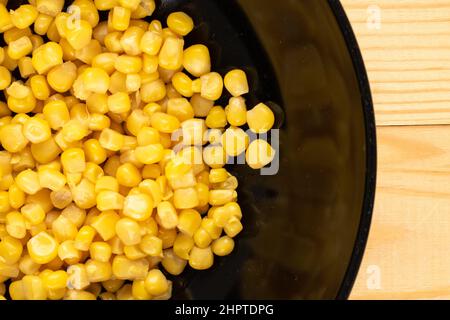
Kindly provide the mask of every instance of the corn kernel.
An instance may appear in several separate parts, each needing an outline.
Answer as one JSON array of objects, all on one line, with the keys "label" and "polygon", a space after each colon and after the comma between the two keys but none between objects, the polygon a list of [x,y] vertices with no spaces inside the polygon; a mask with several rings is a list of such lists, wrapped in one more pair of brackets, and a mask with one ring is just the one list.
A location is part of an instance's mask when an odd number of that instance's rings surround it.
[{"label": "corn kernel", "polygon": [[93,294],[89,292],[81,290],[74,290],[68,289],[70,290],[67,290],[64,296],[64,300],[96,300],[96,296]]},{"label": "corn kernel", "polygon": [[105,52],[97,55],[93,58],[92,63],[92,67],[104,69],[102,70],[106,71],[110,76],[115,70],[115,62],[118,58],[118,54],[113,52]]},{"label": "corn kernel", "polygon": [[225,232],[228,236],[232,238],[234,237],[241,232],[243,228],[242,224],[238,218],[234,217],[232,217],[225,226],[224,229]]},{"label": "corn kernel", "polygon": [[57,256],[58,250],[58,244],[56,240],[45,231],[34,236],[28,241],[27,246],[28,252],[30,256],[36,263],[40,264],[44,264],[48,263],[53,260]]},{"label": "corn kernel", "polygon": [[72,23],[66,28],[66,32],[65,37],[70,45],[76,50],[80,50],[89,44],[92,38],[92,27],[87,21],[83,20],[79,20],[75,22],[77,23]]},{"label": "corn kernel", "polygon": [[114,257],[112,264],[112,270],[113,274],[117,279],[126,280],[141,280],[145,278],[147,274],[149,263],[146,259],[129,260],[126,256],[118,255]]},{"label": "corn kernel", "polygon": [[164,294],[168,289],[168,282],[166,278],[163,273],[159,270],[158,269],[154,269],[149,271],[145,279],[145,287],[150,294],[154,296],[156,296]]},{"label": "corn kernel", "polygon": [[114,29],[120,31],[124,31],[128,28],[130,23],[131,13],[130,9],[117,6],[116,6],[112,9],[111,14],[112,12],[111,19],[111,24]]},{"label": "corn kernel", "polygon": [[108,262],[110,259],[112,254],[111,247],[108,243],[104,242],[93,242],[90,246],[89,250],[90,256],[92,259],[103,262]]},{"label": "corn kernel", "polygon": [[275,156],[275,150],[264,140],[258,139],[252,142],[251,142],[246,152],[246,161],[249,166],[253,169],[259,169],[263,167],[272,162]]},{"label": "corn kernel", "polygon": [[0,66],[0,90],[4,90],[10,85],[11,81],[11,74],[9,70],[3,66]]},{"label": "corn kernel", "polygon": [[56,290],[66,288],[67,281],[68,279],[68,275],[66,271],[62,270],[57,270],[59,271],[54,271],[47,274],[42,277],[45,287],[49,290]]},{"label": "corn kernel", "polygon": [[226,164],[227,160],[227,155],[222,145],[210,145],[203,150],[203,159],[205,163],[209,166],[214,169],[223,167]]},{"label": "corn kernel", "polygon": [[183,65],[186,70],[195,77],[200,77],[205,74],[209,73],[211,69],[211,63],[209,51],[207,47],[200,44],[191,46],[184,50],[183,59]]},{"label": "corn kernel", "polygon": [[26,300],[46,300],[47,298],[47,294],[46,289],[42,280],[39,276],[31,275],[27,275],[22,278],[22,284]]},{"label": "corn kernel", "polygon": [[30,39],[26,36],[24,36],[14,41],[10,42],[7,52],[8,55],[11,59],[18,60],[32,52],[33,47]]},{"label": "corn kernel", "polygon": [[117,222],[120,218],[118,214],[113,211],[105,211],[101,210],[104,211],[93,221],[91,225],[98,233],[102,238],[105,241],[112,239],[116,235],[115,226]]},{"label": "corn kernel", "polygon": [[11,16],[6,7],[5,4],[1,3],[0,4],[0,32],[4,32],[14,27],[11,17]]},{"label": "corn kernel", "polygon": [[63,63],[63,54],[62,49],[60,45],[54,42],[48,42],[33,51],[32,59],[32,63],[34,68],[39,74],[43,74],[48,72],[52,68],[58,65]]},{"label": "corn kernel", "polygon": [[102,47],[99,41],[94,39],[92,39],[86,46],[79,50],[75,50],[75,57],[79,60],[87,64],[91,65],[93,61],[94,58],[98,55],[102,53]]},{"label": "corn kernel", "polygon": [[30,118],[24,123],[23,128],[23,134],[30,142],[35,143],[39,143],[43,142],[47,140],[51,137],[51,130],[48,122],[42,119],[35,116],[35,117]]},{"label": "corn kernel", "polygon": [[60,100],[55,100],[57,101],[52,101],[48,103],[44,106],[43,113],[51,128],[57,130],[63,127],[70,119],[69,111],[65,102]]},{"label": "corn kernel", "polygon": [[206,248],[211,244],[212,240],[212,239],[208,232],[202,227],[199,227],[194,234],[193,238],[196,246],[200,248]]},{"label": "corn kernel", "polygon": [[42,36],[46,34],[50,26],[53,21],[53,17],[49,15],[41,13],[39,13],[34,23],[34,32],[37,34]]},{"label": "corn kernel", "polygon": [[169,15],[167,19],[167,24],[170,29],[174,32],[182,36],[185,36],[193,30],[194,26],[193,19],[186,14],[182,12],[174,12]]},{"label": "corn kernel", "polygon": [[36,0],[36,7],[39,12],[54,17],[59,13],[62,11],[64,4],[64,0]]},{"label": "corn kernel", "polygon": [[81,258],[81,253],[76,247],[75,249],[74,241],[72,240],[66,240],[61,243],[58,248],[58,257],[67,264],[70,265],[74,265],[80,262]]},{"label": "corn kernel", "polygon": [[160,79],[159,79],[146,83],[143,84],[140,90],[141,99],[146,103],[155,102],[162,100],[166,95],[166,88],[164,82]]},{"label": "corn kernel", "polygon": [[24,29],[28,27],[33,24],[37,17],[39,13],[35,6],[31,5],[22,5],[14,11],[11,12],[11,18],[12,22],[15,26],[16,27],[20,29]]},{"label": "corn kernel", "polygon": [[64,187],[56,191],[52,191],[50,195],[51,202],[56,208],[61,209],[62,209],[68,206],[72,201],[72,194],[68,187],[64,185]]},{"label": "corn kernel", "polygon": [[39,178],[38,173],[34,172],[30,168],[19,173],[16,177],[16,183],[19,188],[23,191],[28,194],[35,194],[42,189],[42,188],[39,182]]},{"label": "corn kernel", "polygon": [[269,107],[262,103],[260,103],[252,109],[247,112],[247,122],[249,127],[253,132],[258,133],[264,133],[268,131],[273,127],[275,119],[274,115],[272,111]]},{"label": "corn kernel", "polygon": [[22,273],[26,275],[31,275],[36,274],[41,266],[41,265],[34,262],[28,254],[26,254],[20,259],[19,264],[19,268]]},{"label": "corn kernel", "polygon": [[9,265],[12,265],[19,261],[20,258],[23,250],[21,241],[11,236],[6,236],[1,238],[0,245],[0,260],[5,263]]},{"label": "corn kernel", "polygon": [[86,268],[86,266],[82,264],[76,264],[68,267],[67,270],[68,278],[67,283],[67,287],[70,289],[82,290],[88,287],[90,283],[88,279]]},{"label": "corn kernel", "polygon": [[165,40],[159,53],[159,66],[165,69],[170,70],[177,70],[181,68],[183,64],[183,52],[184,40],[170,37]]},{"label": "corn kernel", "polygon": [[55,67],[50,70],[47,76],[48,85],[57,92],[63,93],[69,91],[73,84],[77,76],[77,69],[75,64],[71,62],[66,62],[62,64]]},{"label": "corn kernel", "polygon": [[105,281],[110,279],[112,274],[112,268],[110,263],[108,262],[103,262],[91,259],[86,262],[85,266],[87,277],[89,282],[100,282]]},{"label": "corn kernel", "polygon": [[10,152],[15,153],[20,151],[24,149],[28,143],[28,139],[24,136],[21,124],[8,124],[0,128],[0,141],[4,149]]},{"label": "corn kernel", "polygon": [[208,269],[213,265],[214,257],[211,247],[204,248],[204,249],[194,246],[192,249],[189,260],[189,264],[193,269],[200,270],[204,270]]}]

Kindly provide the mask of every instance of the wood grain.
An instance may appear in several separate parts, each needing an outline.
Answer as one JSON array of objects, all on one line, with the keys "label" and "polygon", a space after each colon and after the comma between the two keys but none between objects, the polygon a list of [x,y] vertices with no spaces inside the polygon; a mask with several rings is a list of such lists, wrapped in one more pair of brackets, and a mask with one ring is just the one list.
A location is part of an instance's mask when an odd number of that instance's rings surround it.
[{"label": "wood grain", "polygon": [[418,126],[414,127],[378,127],[379,151],[378,158],[379,162],[378,185],[373,222],[367,247],[363,261],[351,298],[356,299],[413,299],[450,298],[450,138],[450,126]]},{"label": "wood grain", "polygon": [[[450,0],[341,0],[351,22],[361,48],[368,72],[373,93],[378,125],[427,125],[450,124]],[[376,28],[377,24],[372,23],[377,16],[374,12],[379,7],[380,29]]]}]

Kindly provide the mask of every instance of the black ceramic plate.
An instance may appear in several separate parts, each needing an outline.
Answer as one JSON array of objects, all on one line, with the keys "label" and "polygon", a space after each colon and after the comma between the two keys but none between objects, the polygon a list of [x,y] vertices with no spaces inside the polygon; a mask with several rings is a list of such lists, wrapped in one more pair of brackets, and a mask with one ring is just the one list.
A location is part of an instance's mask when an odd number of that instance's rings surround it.
[{"label": "black ceramic plate", "polygon": [[[243,209],[244,230],[238,237],[234,253],[227,257],[218,259],[211,270],[201,272],[188,270],[180,277],[174,279],[174,298],[211,299],[321,299],[346,298],[351,290],[362,256],[368,233],[375,191],[376,151],[375,130],[370,91],[362,59],[349,23],[339,2],[331,0],[160,0],[155,16],[163,20],[173,10],[183,10],[193,16],[197,26],[187,40],[187,44],[199,42],[207,44],[211,50],[214,69],[222,73],[235,66],[247,70],[253,91],[247,98],[249,107],[260,101],[270,102],[277,114],[277,125],[280,129],[279,172],[272,176],[263,176],[245,166],[229,166],[230,170],[239,178],[239,201]],[[17,6],[20,1],[9,0],[9,7]]]}]

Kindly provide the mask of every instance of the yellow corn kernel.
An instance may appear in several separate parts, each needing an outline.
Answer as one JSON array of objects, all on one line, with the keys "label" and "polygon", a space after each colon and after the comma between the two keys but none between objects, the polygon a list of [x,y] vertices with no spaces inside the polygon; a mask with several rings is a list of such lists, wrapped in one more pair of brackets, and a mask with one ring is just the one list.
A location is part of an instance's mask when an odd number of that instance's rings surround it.
[{"label": "yellow corn kernel", "polygon": [[230,71],[225,75],[224,80],[225,88],[230,92],[232,96],[237,97],[245,94],[249,92],[249,87],[247,79],[245,72],[239,69],[235,69]]},{"label": "yellow corn kernel", "polygon": [[126,280],[136,280],[136,279],[140,280],[145,278],[147,274],[149,263],[145,258],[143,259],[132,260],[122,255],[118,255],[114,257],[112,264],[112,270],[113,274],[117,279]]},{"label": "yellow corn kernel", "polygon": [[151,117],[151,123],[152,127],[153,127],[159,131],[165,133],[172,133],[177,130],[180,126],[180,122],[179,121],[176,117],[160,112],[155,112]]},{"label": "yellow corn kernel", "polygon": [[43,222],[41,223],[30,227],[29,231],[31,236],[34,236],[39,233],[47,230],[47,226],[46,226],[45,222]]},{"label": "yellow corn kernel", "polygon": [[194,94],[190,100],[190,102],[194,109],[195,116],[198,117],[206,117],[213,106],[214,102],[210,100],[204,98],[199,94]]},{"label": "yellow corn kernel", "polygon": [[63,168],[65,172],[70,173],[83,173],[86,167],[85,155],[83,149],[79,148],[70,148],[66,150],[61,154],[61,163]]},{"label": "yellow corn kernel", "polygon": [[6,236],[1,238],[0,245],[0,260],[5,263],[9,265],[12,265],[19,261],[20,258],[23,250],[21,241],[11,236]]},{"label": "yellow corn kernel", "polygon": [[50,195],[51,202],[54,206],[55,207],[59,209],[62,209],[68,206],[72,201],[72,194],[70,190],[67,186],[64,186],[64,187],[56,191],[52,191]]},{"label": "yellow corn kernel", "polygon": [[148,292],[145,287],[145,281],[143,280],[134,280],[132,286],[132,294],[135,299],[140,300],[151,300],[152,297]]},{"label": "yellow corn kernel", "polygon": [[210,190],[209,197],[209,201],[210,205],[215,206],[225,205],[226,203],[234,201],[237,197],[237,194],[235,190],[219,189],[215,190]]},{"label": "yellow corn kernel", "polygon": [[162,160],[164,147],[160,144],[151,144],[144,146],[140,146],[135,149],[135,154],[138,161],[145,164],[152,164],[157,163]]},{"label": "yellow corn kernel", "polygon": [[133,260],[135,260],[147,257],[147,254],[140,249],[138,245],[133,245],[129,246],[124,246],[124,253],[127,258]]},{"label": "yellow corn kernel", "polygon": [[205,74],[200,77],[201,83],[201,89],[200,93],[203,98],[214,101],[217,100],[221,97],[223,90],[223,80],[220,74],[213,72]]},{"label": "yellow corn kernel", "polygon": [[152,214],[152,210],[154,206],[152,197],[146,194],[142,193],[135,194],[131,194],[126,197],[124,202],[123,213],[124,215],[129,217],[138,221],[143,221],[149,218]]},{"label": "yellow corn kernel", "polygon": [[190,258],[184,259],[180,258],[179,256],[174,253],[174,250],[170,249],[164,251],[164,257],[161,263],[165,270],[169,273],[173,275],[180,275],[184,270],[187,264],[187,260]]},{"label": "yellow corn kernel", "polygon": [[[103,211],[99,216],[95,218],[91,225],[98,233],[105,242],[111,239],[116,235],[115,226],[117,222],[120,218],[118,214],[113,211],[105,211],[101,210]],[[108,191],[104,191],[100,193],[107,192]]]},{"label": "yellow corn kernel", "polygon": [[11,16],[7,9],[5,4],[1,3],[0,4],[0,32],[4,32],[14,27],[11,17]]},{"label": "yellow corn kernel", "polygon": [[[20,74],[22,78],[27,78],[34,74],[36,72],[35,71],[32,65],[31,58],[29,57],[23,57],[19,59],[18,65]],[[0,59],[1,61],[1,57]]]},{"label": "yellow corn kernel", "polygon": [[206,46],[199,44],[188,47],[185,51],[184,49],[183,60],[183,66],[189,73],[195,77],[200,77],[205,74],[209,73],[211,69],[211,63],[209,50]]},{"label": "yellow corn kernel", "polygon": [[79,263],[81,259],[81,253],[79,250],[75,248],[73,240],[66,240],[61,243],[58,248],[58,257],[67,264],[69,265],[73,265]]},{"label": "yellow corn kernel", "polygon": [[32,111],[36,106],[36,99],[30,90],[26,97],[22,98],[17,98],[13,96],[9,95],[7,101],[8,106],[10,110],[16,113],[27,113]]},{"label": "yellow corn kernel", "polygon": [[24,29],[28,27],[33,24],[37,17],[39,13],[35,6],[31,5],[22,5],[14,11],[11,11],[11,19],[14,26],[20,29]]},{"label": "yellow corn kernel", "polygon": [[47,38],[52,41],[54,42],[58,42],[61,40],[61,36],[56,25],[55,18],[50,25],[50,26],[46,34]]},{"label": "yellow corn kernel", "polygon": [[66,271],[62,270],[57,270],[59,271],[51,271],[48,273],[42,276],[42,279],[46,288],[49,290],[56,290],[66,288],[67,281],[68,279],[68,275]]},{"label": "yellow corn kernel", "polygon": [[59,13],[62,11],[64,4],[64,0],[36,0],[36,7],[39,12],[54,17]]},{"label": "yellow corn kernel", "polygon": [[67,282],[67,286],[69,289],[73,289],[80,290],[87,288],[89,286],[90,282],[89,282],[86,270],[86,266],[82,264],[76,264],[68,267],[67,270],[68,278]]},{"label": "yellow corn kernel", "polygon": [[43,142],[47,140],[51,137],[51,130],[48,122],[43,119],[39,118],[35,116],[35,117],[30,118],[24,123],[23,128],[23,134],[30,142],[35,143],[39,143]]},{"label": "yellow corn kernel", "polygon": [[202,227],[199,227],[194,234],[193,238],[196,246],[200,248],[206,248],[211,244],[212,240],[212,239],[208,232]]},{"label": "yellow corn kernel", "polygon": [[96,230],[93,227],[85,225],[78,231],[74,244],[75,248],[81,251],[88,251],[93,240],[96,234]]},{"label": "yellow corn kernel", "polygon": [[54,100],[56,101],[51,101],[46,104],[43,109],[43,113],[51,128],[55,130],[61,129],[70,119],[69,111],[65,102],[60,100]]},{"label": "yellow corn kernel", "polygon": [[221,142],[227,155],[234,157],[239,155],[246,150],[249,144],[249,138],[245,131],[240,128],[230,127],[224,133],[221,138]]},{"label": "yellow corn kernel", "polygon": [[110,79],[108,73],[102,69],[98,68],[87,68],[82,75],[84,83],[85,89],[94,93],[106,94],[110,85]]},{"label": "yellow corn kernel", "polygon": [[130,110],[131,106],[131,102],[129,96],[124,92],[118,92],[108,97],[108,105],[109,111],[113,112],[114,113],[122,113],[127,112]]},{"label": "yellow corn kernel", "polygon": [[252,109],[247,112],[247,122],[249,127],[253,132],[258,133],[264,133],[268,131],[273,127],[275,119],[274,115],[272,111],[269,107],[262,103],[260,103]]},{"label": "yellow corn kernel", "polygon": [[75,50],[79,50],[83,48],[89,44],[92,38],[92,27],[87,21],[83,20],[79,20],[74,23],[70,23],[70,27],[66,28],[65,37],[68,42]]},{"label": "yellow corn kernel", "polygon": [[5,213],[9,212],[11,208],[9,198],[8,192],[6,191],[1,191],[0,194],[0,213]]},{"label": "yellow corn kernel", "polygon": [[183,64],[183,52],[184,40],[176,38],[170,37],[165,40],[159,53],[159,66],[165,69],[170,70],[177,70],[181,68]]},{"label": "yellow corn kernel", "polygon": [[189,101],[184,98],[176,98],[172,99],[169,99],[168,102],[167,109],[167,113],[174,116],[181,122],[191,119],[194,117],[194,111],[192,106],[189,102]]},{"label": "yellow corn kernel", "polygon": [[50,94],[50,88],[44,75],[36,75],[30,78],[30,86],[33,94],[36,98],[37,99],[41,100],[45,100],[49,98]]},{"label": "yellow corn kernel", "polygon": [[183,233],[179,233],[177,236],[173,246],[173,252],[180,258],[185,260],[189,260],[189,254],[194,245],[194,239],[190,236]]},{"label": "yellow corn kernel", "polygon": [[149,165],[145,165],[142,170],[142,175],[143,179],[154,179],[158,178],[161,174],[161,170],[159,165],[155,164],[151,164]]},{"label": "yellow corn kernel", "polygon": [[117,300],[134,300],[134,298],[132,292],[132,284],[127,284],[125,285],[117,291],[116,296]]},{"label": "yellow corn kernel", "polygon": [[112,9],[111,14],[112,12],[111,19],[111,26],[116,30],[120,31],[124,31],[128,28],[130,23],[131,13],[130,9],[122,7],[116,6]]},{"label": "yellow corn kernel", "polygon": [[28,143],[28,139],[24,136],[21,124],[11,124],[4,125],[0,130],[0,141],[4,149],[10,152],[15,153],[20,151],[24,149]]},{"label": "yellow corn kernel", "polygon": [[105,174],[111,176],[115,176],[117,171],[117,169],[121,164],[120,159],[118,156],[114,156],[108,158],[104,166],[103,167]]},{"label": "yellow corn kernel", "polygon": [[171,82],[176,91],[180,93],[182,95],[186,97],[192,97],[194,93],[192,89],[192,81],[189,77],[189,76],[182,72],[177,72],[172,78],[172,82]]},{"label": "yellow corn kernel", "polygon": [[57,92],[63,93],[69,91],[77,77],[77,69],[75,64],[71,62],[66,62],[62,64],[55,67],[50,70],[47,76],[48,85]]},{"label": "yellow corn kernel", "polygon": [[185,36],[192,31],[194,27],[194,23],[191,17],[190,17],[186,14],[182,12],[174,12],[169,15],[167,19],[167,24],[170,29],[174,32],[178,34],[178,35]]},{"label": "yellow corn kernel", "polygon": [[191,251],[189,259],[189,264],[193,269],[200,270],[205,270],[210,268],[213,264],[214,260],[214,256],[211,247],[203,248],[201,248],[194,246],[192,250]]},{"label": "yellow corn kernel", "polygon": [[79,50],[75,50],[75,57],[79,60],[87,64],[91,65],[93,61],[94,58],[98,55],[102,53],[102,47],[99,41],[94,39],[92,39],[86,46]]},{"label": "yellow corn kernel", "polygon": [[123,34],[120,40],[121,45],[126,54],[133,56],[140,55],[142,52],[140,48],[140,45],[141,39],[145,31],[139,27],[135,26],[130,26]]},{"label": "yellow corn kernel", "polygon": [[158,79],[147,83],[143,83],[140,90],[141,98],[145,103],[156,102],[162,100],[166,95],[166,87],[164,83],[161,79]]},{"label": "yellow corn kernel", "polygon": [[238,218],[236,217],[232,217],[225,226],[224,229],[225,233],[230,237],[232,238],[234,237],[241,232],[243,228],[242,224]]},{"label": "yellow corn kernel", "polygon": [[151,55],[143,53],[143,62],[142,71],[147,74],[152,74],[157,72],[159,63],[158,62],[158,57],[156,56]]},{"label": "yellow corn kernel", "polygon": [[102,284],[103,288],[109,293],[114,293],[116,292],[123,286],[124,280],[116,279],[112,279],[102,282]]},{"label": "yellow corn kernel", "polygon": [[218,226],[215,224],[213,219],[206,217],[204,218],[203,218],[201,226],[205,231],[207,231],[211,238],[211,239],[215,240],[215,239],[219,238],[222,232],[222,228]]},{"label": "yellow corn kernel", "polygon": [[121,149],[123,147],[124,141],[124,136],[116,131],[108,128],[107,128],[103,130],[102,131],[99,138],[99,142],[101,146],[105,149],[113,151],[117,151]]},{"label": "yellow corn kernel", "polygon": [[159,224],[163,227],[167,229],[171,229],[176,227],[178,224],[178,216],[176,211],[174,207],[171,202],[165,201],[158,203],[157,210],[157,220]]},{"label": "yellow corn kernel", "polygon": [[131,219],[127,218],[122,218],[117,222],[115,227],[117,235],[126,246],[132,246],[137,244],[141,242],[141,237],[140,228],[139,224],[135,221]]},{"label": "yellow corn kernel", "polygon": [[92,114],[105,114],[109,111],[108,108],[108,98],[107,94],[103,94],[93,93],[88,98],[86,102],[86,104],[88,111]]},{"label": "yellow corn kernel", "polygon": [[59,289],[55,289],[53,290],[49,289],[47,290],[48,300],[62,300],[66,294],[67,289],[66,288],[63,288]]},{"label": "yellow corn kernel", "polygon": [[94,282],[100,282],[105,281],[110,279],[112,274],[112,268],[110,263],[108,262],[103,262],[91,259],[86,262],[85,266],[87,277],[89,282],[93,283]]},{"label": "yellow corn kernel", "polygon": [[98,193],[101,191],[107,190],[115,192],[119,192],[119,185],[116,179],[116,178],[109,176],[103,176],[99,178],[98,178],[96,182],[95,188],[95,192]]},{"label": "yellow corn kernel", "polygon": [[166,229],[162,227],[158,229],[158,237],[162,240],[163,244],[163,249],[166,249],[172,247],[174,243],[176,238],[177,232],[175,228],[171,229]]},{"label": "yellow corn kernel", "polygon": [[150,195],[153,200],[153,204],[155,208],[160,202],[161,202],[163,194],[159,185],[156,181],[150,179],[146,179],[141,182],[138,187],[139,191],[147,194]]},{"label": "yellow corn kernel", "polygon": [[32,63],[34,68],[39,74],[43,74],[48,72],[52,68],[58,65],[63,63],[63,54],[62,49],[60,45],[54,42],[48,42],[33,51],[32,59]]},{"label": "yellow corn kernel", "polygon": [[221,168],[217,169],[211,169],[209,175],[209,181],[211,184],[218,183],[225,181],[228,177],[228,173],[225,168]]},{"label": "yellow corn kernel", "polygon": [[126,163],[121,165],[117,168],[116,177],[116,178],[119,184],[126,187],[134,187],[138,185],[142,179],[141,175],[139,171],[135,166],[130,163]]},{"label": "yellow corn kernel", "polygon": [[108,243],[104,242],[93,242],[90,246],[89,250],[90,256],[92,259],[103,262],[107,262],[110,260],[112,253],[111,247]]},{"label": "yellow corn kernel", "polygon": [[154,31],[148,30],[150,31],[145,32],[142,37],[140,43],[140,49],[145,53],[151,56],[156,56],[159,52],[162,46],[163,42],[163,38],[161,34],[161,33]]},{"label": "yellow corn kernel", "polygon": [[[141,129],[150,125],[150,118],[143,110],[139,109],[134,109],[131,113],[126,121],[126,126],[128,131],[133,135],[137,137],[138,134]],[[159,142],[159,140],[154,143]]]},{"label": "yellow corn kernel", "polygon": [[125,254],[124,253],[124,245],[120,239],[116,236],[113,237],[113,238],[108,241],[108,243],[111,247],[112,254],[119,255]]},{"label": "yellow corn kernel", "polygon": [[228,255],[233,251],[234,247],[234,240],[231,238],[227,236],[223,236],[212,243],[212,250],[215,255],[220,256],[224,256]]},{"label": "yellow corn kernel", "polygon": [[22,257],[19,262],[19,268],[22,273],[26,275],[31,275],[36,274],[41,266],[42,265],[35,263],[27,253],[26,255],[22,256]]},{"label": "yellow corn kernel", "polygon": [[32,225],[37,225],[43,222],[45,218],[45,212],[43,208],[38,204],[34,203],[24,205],[21,209],[22,214],[27,220]]},{"label": "yellow corn kernel", "polygon": [[49,190],[55,191],[60,190],[66,183],[66,178],[62,173],[57,170],[53,169],[40,169],[38,170],[39,180],[41,187],[51,189]]},{"label": "yellow corn kernel", "polygon": [[49,15],[41,13],[39,13],[34,23],[34,32],[39,35],[44,36],[47,32],[48,31],[50,26],[53,21],[53,17]]},{"label": "yellow corn kernel", "polygon": [[[122,45],[121,47],[120,40],[122,36],[122,32],[111,32],[106,35],[104,40],[105,46],[109,52],[117,54],[123,52]],[[112,65],[114,67],[117,56],[116,57]]]},{"label": "yellow corn kernel", "polygon": [[27,275],[22,278],[22,284],[26,300],[46,300],[47,298],[47,294],[46,289],[42,280],[39,276],[31,275]]},{"label": "yellow corn kernel", "polygon": [[[17,184],[14,183],[9,187],[8,192],[8,196],[9,204],[12,208],[17,209],[21,207],[25,202],[25,193],[19,188]],[[0,211],[4,212],[6,211],[2,210]],[[6,206],[1,206],[4,207]]]},{"label": "yellow corn kernel", "polygon": [[247,122],[247,110],[246,106],[245,101],[242,97],[231,97],[228,105],[225,109],[226,114],[228,123],[232,126],[238,127],[241,126],[245,125]]},{"label": "yellow corn kernel", "polygon": [[11,74],[9,70],[3,66],[0,66],[0,90],[5,90],[10,85],[11,81]]},{"label": "yellow corn kernel", "polygon": [[226,126],[227,125],[227,121],[226,114],[223,108],[219,106],[217,106],[212,108],[209,112],[205,122],[206,126],[210,128],[222,128]]},{"label": "yellow corn kernel", "polygon": [[58,218],[53,221],[52,226],[52,230],[55,237],[58,241],[72,240],[75,239],[77,232],[77,226],[66,217],[62,215],[61,214]]},{"label": "yellow corn kernel", "polygon": [[94,1],[86,0],[75,0],[72,5],[78,7],[80,11],[81,19],[86,20],[92,27],[93,28],[97,26],[99,22],[99,14],[96,7],[93,2]]},{"label": "yellow corn kernel", "polygon": [[136,92],[140,89],[141,85],[141,78],[139,74],[127,74],[126,77],[126,86],[127,92]]},{"label": "yellow corn kernel", "polygon": [[259,169],[263,167],[272,162],[275,156],[275,150],[264,140],[258,139],[251,142],[246,152],[246,161],[249,166],[253,169]]},{"label": "yellow corn kernel", "polygon": [[169,288],[167,279],[161,271],[157,269],[154,269],[149,271],[145,279],[145,287],[147,291],[148,292],[152,295],[154,296],[158,296],[163,294],[168,291]]},{"label": "yellow corn kernel", "polygon": [[42,189],[42,188],[39,182],[39,177],[37,172],[30,170],[32,169],[28,169],[21,172],[17,175],[15,180],[18,187],[23,191],[28,194],[35,194]]},{"label": "yellow corn kernel", "polygon": [[227,160],[227,155],[222,145],[211,145],[203,149],[203,159],[205,163],[209,166],[214,169],[223,167],[226,164]]},{"label": "yellow corn kernel", "polygon": [[12,300],[25,300],[26,298],[23,286],[23,281],[22,280],[18,280],[18,281],[12,281],[9,287],[9,294]]},{"label": "yellow corn kernel", "polygon": [[56,240],[51,236],[47,232],[43,231],[34,236],[28,241],[27,246],[28,252],[30,256],[36,263],[40,264],[44,264],[48,263],[54,259],[55,259],[58,253],[58,244]]},{"label": "yellow corn kernel", "polygon": [[97,298],[95,295],[87,291],[79,290],[74,290],[68,289],[65,294],[63,299],[66,300],[96,300]]},{"label": "yellow corn kernel", "polygon": [[104,69],[102,70],[106,71],[110,76],[115,70],[115,61],[116,61],[118,57],[118,53],[109,52],[105,52],[95,56],[92,61],[92,67]]},{"label": "yellow corn kernel", "polygon": [[28,37],[25,36],[11,42],[8,47],[7,53],[11,59],[18,60],[32,52],[32,48],[33,48],[31,41]]},{"label": "yellow corn kernel", "polygon": [[162,251],[163,243],[161,239],[156,236],[148,234],[142,238],[142,239],[139,245],[139,248],[148,255],[154,257],[158,257],[162,256]]},{"label": "yellow corn kernel", "polygon": [[199,203],[198,195],[196,189],[191,187],[192,188],[188,188],[178,189],[174,191],[174,196],[173,200],[175,208],[180,209],[191,209],[197,207]]}]

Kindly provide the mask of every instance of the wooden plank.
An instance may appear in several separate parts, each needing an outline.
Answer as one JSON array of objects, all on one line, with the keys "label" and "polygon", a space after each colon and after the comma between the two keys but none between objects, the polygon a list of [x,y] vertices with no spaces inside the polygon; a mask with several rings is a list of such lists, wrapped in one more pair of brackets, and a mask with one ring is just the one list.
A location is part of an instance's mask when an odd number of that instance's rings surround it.
[{"label": "wooden plank", "polygon": [[377,193],[372,226],[367,247],[361,268],[351,296],[352,299],[434,299],[443,298],[450,299],[450,138],[450,126],[406,126],[402,127],[378,127],[379,168]]},{"label": "wooden plank", "polygon": [[[341,0],[351,22],[359,42],[366,65],[372,88],[377,121],[377,125],[427,125],[450,124],[450,0]],[[380,24],[376,23],[378,16]]]}]

